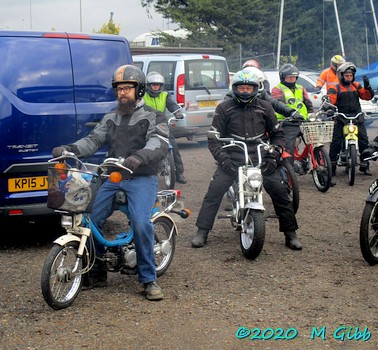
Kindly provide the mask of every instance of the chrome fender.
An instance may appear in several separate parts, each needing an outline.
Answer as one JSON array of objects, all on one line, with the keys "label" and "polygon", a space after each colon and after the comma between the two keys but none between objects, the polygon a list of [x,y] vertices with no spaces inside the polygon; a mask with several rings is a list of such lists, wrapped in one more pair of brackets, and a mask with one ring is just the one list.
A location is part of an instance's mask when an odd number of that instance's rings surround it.
[{"label": "chrome fender", "polygon": [[154,223],[154,221],[158,218],[162,217],[166,217],[173,225],[174,230],[177,236],[178,236],[178,230],[175,222],[172,218],[171,216],[164,212],[160,213],[158,213],[158,214],[151,218],[151,222]]},{"label": "chrome fender", "polygon": [[55,243],[59,245],[63,246],[72,241],[75,241],[80,243],[80,238],[74,235],[70,234],[66,234],[66,235],[61,236],[56,239],[53,243]]},{"label": "chrome fender", "polygon": [[250,202],[245,206],[245,210],[246,209],[256,210],[265,211],[265,208],[262,203],[256,202]]}]

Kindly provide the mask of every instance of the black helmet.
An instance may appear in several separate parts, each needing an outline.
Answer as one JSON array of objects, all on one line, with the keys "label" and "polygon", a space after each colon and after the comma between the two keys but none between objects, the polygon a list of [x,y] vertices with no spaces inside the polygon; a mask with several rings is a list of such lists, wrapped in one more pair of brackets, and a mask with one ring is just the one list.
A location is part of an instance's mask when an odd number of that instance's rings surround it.
[{"label": "black helmet", "polygon": [[[337,69],[337,73],[339,81],[343,84],[348,84],[354,82],[355,79],[356,67],[352,62],[345,62]],[[351,73],[353,74],[353,78],[351,82],[346,82],[344,78],[344,73],[347,73],[345,72]]]},{"label": "black helmet", "polygon": [[285,77],[289,75],[291,75],[296,76],[296,80],[297,80],[299,76],[299,72],[298,68],[295,65],[288,63],[286,64],[284,64],[279,70],[279,74],[280,80],[283,84],[285,81]]},{"label": "black helmet", "polygon": [[[251,102],[257,94],[259,89],[260,82],[260,78],[255,72],[248,68],[244,68],[243,70],[237,72],[233,75],[231,83],[232,85],[232,91],[237,102],[246,104]],[[251,92],[239,92],[237,88],[238,85],[250,85],[255,89]]]},{"label": "black helmet", "polygon": [[[164,86],[165,82],[164,77],[159,73],[155,71],[151,71],[153,72],[149,72],[146,77],[147,88],[146,88],[148,92],[152,97],[156,97],[164,90]],[[151,84],[159,84],[160,86],[161,87],[157,90],[153,90],[151,86]]]},{"label": "black helmet", "polygon": [[112,85],[114,89],[121,83],[128,83],[133,84],[136,88],[135,99],[139,99],[143,97],[145,93],[145,76],[143,72],[136,66],[132,65],[123,65],[116,69],[113,75],[112,81]]}]

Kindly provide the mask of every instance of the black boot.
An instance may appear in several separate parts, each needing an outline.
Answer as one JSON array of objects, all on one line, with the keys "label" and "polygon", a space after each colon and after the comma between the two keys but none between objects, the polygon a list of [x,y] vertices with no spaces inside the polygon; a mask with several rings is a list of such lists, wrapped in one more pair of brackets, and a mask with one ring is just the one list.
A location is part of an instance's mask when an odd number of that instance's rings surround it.
[{"label": "black boot", "polygon": [[183,174],[176,174],[176,180],[178,183],[185,184],[187,183],[187,181]]},{"label": "black boot", "polygon": [[330,186],[332,187],[336,185],[336,180],[334,178],[336,175],[336,171],[337,163],[335,162],[331,162],[332,170],[332,176]]},{"label": "black boot", "polygon": [[97,259],[94,265],[91,270],[87,273],[83,275],[83,281],[82,290],[86,290],[94,288],[105,287],[107,286],[107,273],[104,262],[101,261]]},{"label": "black boot", "polygon": [[359,169],[363,174],[368,176],[372,176],[371,172],[369,170],[369,162],[367,161],[360,161],[360,165]]},{"label": "black boot", "polygon": [[206,244],[209,230],[201,228],[198,228],[197,232],[193,238],[192,241],[192,247],[197,248],[203,247]]},{"label": "black boot", "polygon": [[291,249],[294,250],[300,250],[302,249],[302,245],[297,236],[295,231],[288,231],[284,233],[285,237],[285,245]]}]

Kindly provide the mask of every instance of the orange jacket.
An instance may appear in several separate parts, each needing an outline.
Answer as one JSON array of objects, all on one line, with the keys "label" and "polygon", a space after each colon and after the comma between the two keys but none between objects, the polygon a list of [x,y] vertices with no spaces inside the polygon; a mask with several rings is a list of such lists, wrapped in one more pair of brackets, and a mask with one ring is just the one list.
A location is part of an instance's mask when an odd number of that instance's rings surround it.
[{"label": "orange jacket", "polygon": [[339,83],[338,77],[336,72],[330,66],[330,68],[323,70],[319,76],[315,86],[318,88],[322,88],[326,83],[326,88],[327,90],[332,87]]},{"label": "orange jacket", "polygon": [[364,100],[370,100],[374,97],[374,93],[372,89],[366,89],[359,83],[355,81],[349,85],[337,84],[329,89],[328,88],[327,94],[329,97],[332,104],[337,106],[339,112],[347,114],[355,114],[361,111],[361,106],[359,100],[360,98]]}]

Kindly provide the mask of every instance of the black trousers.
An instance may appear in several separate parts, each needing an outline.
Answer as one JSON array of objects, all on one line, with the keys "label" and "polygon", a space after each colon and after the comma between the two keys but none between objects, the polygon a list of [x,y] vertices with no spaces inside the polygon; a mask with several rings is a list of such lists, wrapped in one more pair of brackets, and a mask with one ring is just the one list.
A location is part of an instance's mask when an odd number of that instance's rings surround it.
[{"label": "black trousers", "polygon": [[175,138],[172,133],[171,131],[169,134],[169,141],[172,146],[173,154],[175,165],[176,174],[178,175],[184,173],[184,167],[183,162],[181,156],[179,152],[179,148]]},{"label": "black trousers", "polygon": [[[332,141],[330,148],[329,157],[330,155],[331,162],[336,162],[338,153],[340,153],[341,147],[344,140],[343,130],[344,124],[341,120],[336,120],[335,123]],[[358,139],[359,153],[361,154],[368,146],[369,141],[365,124],[358,124]]]},{"label": "black trousers", "polygon": [[[233,184],[235,177],[227,174],[218,166],[209,185],[208,190],[203,200],[202,204],[196,223],[197,227],[211,230],[224,195],[227,191],[229,187]],[[271,198],[276,214],[279,218],[279,229],[281,232],[292,231],[296,230],[298,227],[292,203],[281,181],[280,175],[276,172],[272,175],[268,176],[264,176],[263,181],[264,188]]]}]

